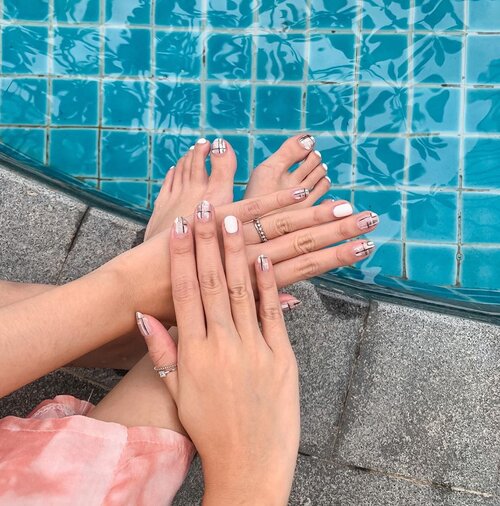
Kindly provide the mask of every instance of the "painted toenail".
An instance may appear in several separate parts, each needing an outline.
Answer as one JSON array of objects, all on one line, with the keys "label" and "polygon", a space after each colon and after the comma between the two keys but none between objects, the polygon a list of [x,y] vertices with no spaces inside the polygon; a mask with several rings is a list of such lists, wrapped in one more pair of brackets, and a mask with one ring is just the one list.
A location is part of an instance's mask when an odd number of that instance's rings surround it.
[{"label": "painted toenail", "polygon": [[321,152],[317,150],[315,150],[314,153],[321,159],[322,157]]},{"label": "painted toenail", "polygon": [[357,257],[368,257],[372,252],[375,247],[375,244],[371,241],[367,241],[358,246],[354,247],[354,252]]},{"label": "painted toenail", "polygon": [[213,154],[217,154],[219,155],[224,154],[227,150],[227,146],[225,141],[221,138],[216,138],[212,144],[212,146],[211,150]]},{"label": "painted toenail", "polygon": [[334,207],[333,211],[333,215],[338,218],[341,218],[346,217],[352,215],[353,211],[353,209],[350,203],[344,203]]},{"label": "painted toenail", "polygon": [[379,218],[377,214],[372,212],[369,215],[359,219],[358,222],[358,226],[360,230],[367,230],[379,224]]},{"label": "painted toenail", "polygon": [[201,138],[197,140],[196,143],[197,144],[206,144],[208,142],[207,139],[203,138]]},{"label": "painted toenail", "polygon": [[195,149],[195,146],[192,146],[188,149],[191,151]]},{"label": "painted toenail", "polygon": [[298,141],[302,146],[305,149],[309,151],[310,150],[315,146],[315,139],[313,136],[309,135],[304,135],[298,139]]},{"label": "painted toenail", "polygon": [[330,184],[331,185],[332,183],[331,178],[329,176],[325,176],[325,178]]},{"label": "painted toenail", "polygon": [[322,163],[322,166],[326,173],[328,171],[328,167],[326,163]]}]

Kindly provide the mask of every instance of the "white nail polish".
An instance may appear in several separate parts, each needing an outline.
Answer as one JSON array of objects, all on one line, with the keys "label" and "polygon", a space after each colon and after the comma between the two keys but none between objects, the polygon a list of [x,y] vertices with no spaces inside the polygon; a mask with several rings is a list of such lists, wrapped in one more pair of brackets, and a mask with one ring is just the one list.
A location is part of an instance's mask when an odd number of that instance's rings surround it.
[{"label": "white nail polish", "polygon": [[189,150],[191,151],[195,149],[195,146],[194,145],[190,147]]},{"label": "white nail polish", "polygon": [[335,207],[333,210],[333,214],[335,217],[340,218],[346,217],[352,215],[353,211],[352,205],[348,203],[344,203]]},{"label": "white nail polish", "polygon": [[331,185],[332,183],[331,178],[329,176],[325,176],[325,178],[330,184]]},{"label": "white nail polish", "polygon": [[326,163],[322,163],[322,166],[326,173],[328,171],[328,167]]},{"label": "white nail polish", "polygon": [[236,233],[238,230],[238,222],[235,216],[226,216],[224,219],[224,226],[227,233],[232,234]]},{"label": "white nail polish", "polygon": [[196,144],[206,144],[208,142],[207,139],[203,138],[201,138],[197,140]]},{"label": "white nail polish", "polygon": [[314,153],[320,158],[322,158],[321,152],[317,150],[315,150]]}]

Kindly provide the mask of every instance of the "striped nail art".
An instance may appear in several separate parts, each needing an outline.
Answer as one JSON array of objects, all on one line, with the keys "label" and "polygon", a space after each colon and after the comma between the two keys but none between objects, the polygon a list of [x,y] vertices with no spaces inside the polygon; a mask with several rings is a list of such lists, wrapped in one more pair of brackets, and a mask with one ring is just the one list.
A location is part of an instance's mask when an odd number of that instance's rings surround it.
[{"label": "striped nail art", "polygon": [[224,154],[227,150],[227,146],[225,141],[221,138],[216,138],[212,144],[212,146],[211,150],[213,154]]},{"label": "striped nail art", "polygon": [[359,245],[354,248],[355,255],[358,257],[368,257],[371,253],[375,247],[375,245],[372,241],[368,241]]},{"label": "striped nail art", "polygon": [[298,141],[302,146],[305,149],[309,151],[315,146],[315,142],[316,142],[314,137],[310,135],[304,135],[298,139]]},{"label": "striped nail art", "polygon": [[379,216],[375,213],[371,212],[370,215],[364,217],[359,219],[358,222],[358,226],[360,230],[367,230],[374,227],[379,224]]}]

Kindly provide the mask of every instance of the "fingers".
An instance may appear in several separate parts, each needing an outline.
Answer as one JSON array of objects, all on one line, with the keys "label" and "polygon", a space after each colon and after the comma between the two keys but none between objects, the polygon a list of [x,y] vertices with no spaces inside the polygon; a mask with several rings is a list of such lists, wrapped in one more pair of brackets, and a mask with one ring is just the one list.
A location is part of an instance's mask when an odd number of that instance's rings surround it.
[{"label": "fingers", "polygon": [[374,242],[358,240],[346,243],[330,248],[299,256],[295,258],[276,264],[274,270],[278,287],[284,287],[301,280],[305,280],[343,266],[351,265],[367,257],[374,251],[375,247]]},{"label": "fingers", "polygon": [[270,259],[264,255],[260,255],[255,262],[256,279],[259,296],[259,318],[261,322],[263,336],[269,347],[275,352],[290,347],[288,336],[285,325],[280,301],[278,293],[272,264]]},{"label": "fingers", "polygon": [[243,339],[246,336],[255,336],[259,329],[256,312],[254,296],[249,272],[244,239],[241,224],[234,216],[228,216],[224,219],[223,234],[224,242],[226,275],[227,285],[233,318],[236,328]]},{"label": "fingers", "polygon": [[[146,342],[151,360],[155,367],[162,367],[174,364],[177,364],[177,346],[167,330],[159,321],[152,317],[138,312],[136,313],[137,325]],[[177,402],[178,394],[178,374],[177,371],[166,374],[163,379],[173,399]]]},{"label": "fingers", "polygon": [[193,237],[191,228],[184,218],[177,217],[171,230],[170,247],[171,279],[172,293],[177,324],[182,330],[181,337],[187,343],[191,340],[206,336],[206,332],[203,307],[197,276]]}]

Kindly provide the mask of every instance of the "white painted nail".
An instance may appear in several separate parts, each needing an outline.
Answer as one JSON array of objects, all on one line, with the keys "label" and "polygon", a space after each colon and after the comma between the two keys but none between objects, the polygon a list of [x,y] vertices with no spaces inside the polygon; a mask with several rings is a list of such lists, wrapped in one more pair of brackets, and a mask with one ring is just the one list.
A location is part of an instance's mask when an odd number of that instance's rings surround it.
[{"label": "white painted nail", "polygon": [[189,150],[191,151],[195,149],[195,146],[194,145],[190,147]]},{"label": "white painted nail", "polygon": [[326,173],[328,171],[328,167],[326,163],[322,163],[322,166]]},{"label": "white painted nail", "polygon": [[236,233],[238,230],[238,221],[236,217],[234,216],[226,216],[224,219],[224,226],[227,233],[232,234]]},{"label": "white painted nail", "polygon": [[330,177],[326,176],[325,175],[325,179],[330,183],[330,186],[332,182]]},{"label": "white painted nail", "polygon": [[352,215],[353,211],[351,204],[347,203],[336,206],[333,210],[333,215],[338,218],[341,218],[346,217]]},{"label": "white painted nail", "polygon": [[322,158],[321,152],[317,150],[315,150],[314,153],[320,158]]},{"label": "white painted nail", "polygon": [[203,138],[201,138],[197,140],[196,143],[197,144],[206,144],[208,142],[207,139]]}]

